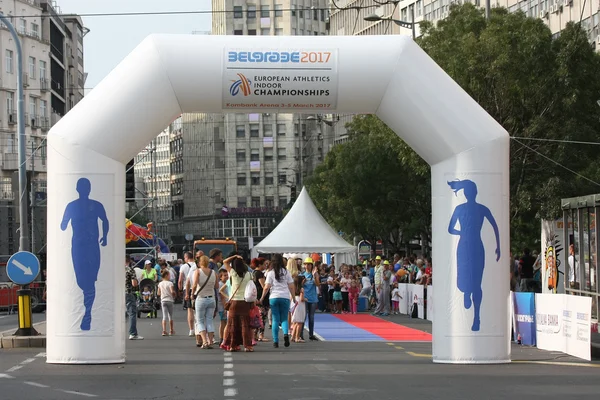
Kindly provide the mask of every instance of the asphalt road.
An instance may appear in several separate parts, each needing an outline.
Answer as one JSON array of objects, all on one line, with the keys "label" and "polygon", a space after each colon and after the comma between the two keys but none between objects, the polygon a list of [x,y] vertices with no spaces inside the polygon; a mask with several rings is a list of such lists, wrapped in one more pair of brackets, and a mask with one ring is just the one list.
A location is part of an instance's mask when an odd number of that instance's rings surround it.
[{"label": "asphalt road", "polygon": [[[18,315],[14,314],[8,315],[7,312],[2,311],[0,314],[0,333],[5,331],[14,329],[16,331],[18,327]],[[45,321],[46,315],[45,313],[32,313],[32,320],[34,324],[40,322]]]},{"label": "asphalt road", "polygon": [[[254,353],[225,353],[220,350],[201,350],[195,347],[193,339],[185,336],[161,337],[160,320],[143,319],[137,324],[144,341],[127,341],[127,363],[122,365],[57,366],[45,364],[43,355],[39,349],[0,350],[0,399],[20,398],[25,399],[64,400],[88,398],[107,399],[222,399],[299,400],[340,399],[349,400],[378,399],[442,399],[447,400],[484,399],[588,399],[599,394],[600,364],[577,364],[577,360],[566,356],[518,346],[513,347],[513,359],[519,361],[506,365],[466,366],[433,364],[430,359],[431,345],[426,343],[396,343],[374,342],[347,343],[321,342],[294,344],[289,348],[274,349],[270,342],[258,344]],[[176,316],[176,331],[185,333],[184,314],[178,305]]]}]

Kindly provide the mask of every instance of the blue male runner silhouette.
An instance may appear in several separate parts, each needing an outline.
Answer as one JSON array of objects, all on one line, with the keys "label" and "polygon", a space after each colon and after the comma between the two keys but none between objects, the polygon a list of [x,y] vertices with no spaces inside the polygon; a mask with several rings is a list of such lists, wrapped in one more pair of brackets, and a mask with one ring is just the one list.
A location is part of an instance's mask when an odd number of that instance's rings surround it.
[{"label": "blue male runner silhouette", "polygon": [[[66,208],[61,225],[61,230],[65,231],[71,221],[72,231],[72,260],[78,285],[83,292],[85,312],[80,326],[81,330],[86,331],[91,329],[91,312],[95,297],[95,283],[97,279],[101,262],[100,245],[106,246],[109,224],[104,207],[100,202],[88,198],[91,191],[91,182],[85,178],[80,178],[77,183],[76,189],[79,194],[79,198],[69,203]],[[103,236],[99,239],[98,219],[102,221]]]},{"label": "blue male runner silhouette", "polygon": [[[500,241],[497,223],[488,207],[476,202],[477,186],[472,180],[456,180],[447,183],[455,193],[463,189],[467,201],[457,206],[454,211],[449,224],[448,231],[451,235],[456,235],[460,236],[457,248],[457,287],[464,295],[464,307],[469,310],[473,302],[474,306],[474,319],[471,331],[480,331],[480,310],[483,294],[481,289],[485,262],[485,248],[480,235],[486,218],[490,223],[494,231],[496,239],[496,262],[500,260]],[[460,225],[460,230],[456,229],[457,221]]]}]

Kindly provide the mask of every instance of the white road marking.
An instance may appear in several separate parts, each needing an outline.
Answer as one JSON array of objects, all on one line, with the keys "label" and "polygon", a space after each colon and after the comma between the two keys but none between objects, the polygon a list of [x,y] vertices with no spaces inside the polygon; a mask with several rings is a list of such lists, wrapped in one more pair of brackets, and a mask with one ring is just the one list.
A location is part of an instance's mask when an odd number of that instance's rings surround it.
[{"label": "white road marking", "polygon": [[6,316],[0,316],[0,319],[2,319],[10,317],[9,315],[4,315]]},{"label": "white road marking", "polygon": [[14,372],[22,368],[24,366],[20,365],[16,365],[18,366],[14,366],[6,371],[7,372]]},{"label": "white road marking", "polygon": [[237,394],[237,389],[233,388],[228,388],[224,390],[224,396],[227,397],[235,397]]},{"label": "white road marking", "polygon": [[226,377],[233,377],[234,375],[234,371],[226,370],[223,372],[223,376]]},{"label": "white road marking", "polygon": [[96,395],[83,392],[72,391],[68,390],[58,389],[54,389],[56,390],[65,393],[69,394],[82,396],[87,397],[99,397]]},{"label": "white road marking", "polygon": [[223,386],[234,386],[235,384],[235,379],[231,378],[232,379],[224,379],[223,382]]},{"label": "white road marking", "polygon": [[31,358],[27,359],[21,362],[20,364],[27,364],[32,362],[35,361],[35,358]]},{"label": "white road marking", "polygon": [[227,357],[231,357],[232,355],[232,353],[230,352],[224,352],[224,356]]},{"label": "white road marking", "polygon": [[47,388],[50,386],[42,384],[34,382],[26,381],[22,383],[32,386],[42,388]]},{"label": "white road marking", "polygon": [[7,379],[14,379],[14,377],[8,374],[1,374],[0,372],[0,378]]},{"label": "white road marking", "polygon": [[224,362],[229,363],[233,362],[233,358],[231,357],[224,357]]},{"label": "white road marking", "polygon": [[40,353],[39,353],[34,357],[38,358],[42,358],[46,357],[46,353],[44,352]]},{"label": "white road marking", "polygon": [[[227,369],[231,369],[233,368],[233,364],[231,363],[227,363],[229,364],[224,364],[224,368]],[[7,371],[10,372],[12,371]]]}]

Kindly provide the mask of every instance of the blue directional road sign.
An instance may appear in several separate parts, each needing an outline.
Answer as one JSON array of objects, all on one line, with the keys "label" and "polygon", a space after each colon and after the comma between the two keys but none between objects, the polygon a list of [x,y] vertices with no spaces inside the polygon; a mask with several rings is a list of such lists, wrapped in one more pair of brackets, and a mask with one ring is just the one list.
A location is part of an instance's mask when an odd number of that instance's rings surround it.
[{"label": "blue directional road sign", "polygon": [[34,280],[38,275],[40,271],[40,263],[37,257],[31,252],[22,251],[16,253],[11,256],[6,266],[6,269],[8,277],[13,283],[20,285],[27,285],[34,281]]}]

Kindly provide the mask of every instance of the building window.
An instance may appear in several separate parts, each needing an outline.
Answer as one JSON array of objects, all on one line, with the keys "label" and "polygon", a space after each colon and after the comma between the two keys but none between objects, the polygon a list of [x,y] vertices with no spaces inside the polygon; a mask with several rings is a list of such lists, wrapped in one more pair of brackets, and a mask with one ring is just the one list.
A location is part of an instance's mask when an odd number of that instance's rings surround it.
[{"label": "building window", "polygon": [[270,28],[261,28],[261,35],[270,35]]},{"label": "building window", "polygon": [[247,18],[250,19],[255,19],[256,17],[256,6],[254,5],[248,5],[247,8]]},{"label": "building window", "polygon": [[36,59],[33,57],[29,57],[29,78],[31,79],[35,79],[36,73]]},{"label": "building window", "polygon": [[326,10],[322,9],[320,11],[320,19],[321,21],[325,21],[325,11]]},{"label": "building window", "polygon": [[279,199],[279,207],[285,207],[283,206],[287,205],[288,201],[287,202],[287,197],[283,196],[280,196]]},{"label": "building window", "polygon": [[19,33],[24,34],[26,34],[26,30],[27,22],[24,18],[21,18],[19,22],[20,22],[19,27]]},{"label": "building window", "polygon": [[248,29],[248,35],[252,35],[252,36],[256,35],[256,31],[257,33],[256,29]]},{"label": "building window", "polygon": [[263,136],[266,137],[272,137],[273,135],[272,124],[268,123],[270,124],[263,124]]},{"label": "building window", "polygon": [[258,172],[251,172],[251,184],[254,185],[260,185],[260,173]]},{"label": "building window", "polygon": [[261,16],[262,18],[266,18],[270,17],[270,9],[269,5],[261,5]]},{"label": "building window", "polygon": [[273,159],[273,149],[271,148],[265,148],[264,151],[264,161],[272,161]]},{"label": "building window", "polygon": [[238,197],[237,202],[238,207],[241,208],[246,208],[247,206],[247,198],[245,197]]},{"label": "building window", "polygon": [[275,17],[282,17],[283,15],[283,5],[281,4],[276,4],[275,7]]},{"label": "building window", "polygon": [[259,149],[251,149],[251,156],[250,161],[259,161],[260,159],[260,154]]},{"label": "building window", "polygon": [[278,178],[278,183],[281,184],[286,184],[287,182],[287,176],[285,172],[280,172]]},{"label": "building window", "polygon": [[47,101],[45,100],[40,100],[40,116],[43,117],[47,117]]},{"label": "building window", "polygon": [[287,159],[287,153],[285,148],[278,148],[278,160],[282,161]]},{"label": "building window", "polygon": [[277,124],[277,135],[280,136],[285,136],[286,134],[286,124]]},{"label": "building window", "polygon": [[243,30],[234,30],[234,35],[243,35]]},{"label": "building window", "polygon": [[250,137],[259,137],[259,124],[250,124]]},{"label": "building window", "polygon": [[301,5],[298,9],[298,12],[299,18],[304,18],[304,10]]},{"label": "building window", "polygon": [[34,37],[39,38],[39,25],[35,23],[31,23],[31,32]]},{"label": "building window", "polygon": [[403,21],[407,21],[408,19],[408,10],[406,7],[401,10],[401,18]]},{"label": "building window", "polygon": [[35,117],[37,113],[37,99],[34,97],[30,97],[29,102],[29,104],[30,108],[29,107],[30,118],[35,118]]},{"label": "building window", "polygon": [[252,197],[251,200],[251,207],[257,207],[255,208],[261,207],[260,201],[260,197]]},{"label": "building window", "polygon": [[318,32],[316,31],[314,31],[313,35],[316,36],[318,36]]},{"label": "building window", "polygon": [[294,17],[296,16],[297,8],[298,7],[294,4],[292,4],[291,7],[291,16]]},{"label": "building window", "polygon": [[236,161],[239,163],[244,163],[246,160],[246,153],[244,149],[238,149],[236,152]]},{"label": "building window", "polygon": [[14,93],[12,92],[7,92],[6,97],[7,112],[10,114],[11,113],[14,111]]},{"label": "building window", "polygon": [[274,180],[272,172],[266,172],[265,175],[265,185],[272,185],[274,184]]},{"label": "building window", "polygon": [[10,74],[14,74],[14,67],[13,54],[14,54],[12,50],[6,50],[5,53],[5,57],[6,63],[5,61],[6,67],[6,72]]},{"label": "building window", "polygon": [[418,0],[416,3],[416,11],[417,17],[418,17],[422,16],[423,12],[422,4],[422,0]]},{"label": "building window", "polygon": [[297,30],[296,28],[292,28],[292,34],[293,36],[297,35]]},{"label": "building window", "polygon": [[234,6],[233,9],[234,18],[242,18],[243,16],[243,11],[242,6]]},{"label": "building window", "polygon": [[272,196],[266,196],[265,199],[265,207],[273,208],[274,206],[274,197]]},{"label": "building window", "polygon": [[46,61],[40,60],[39,62],[40,76],[39,74],[40,79],[46,79],[47,64]]},{"label": "building window", "polygon": [[283,28],[276,28],[275,31],[275,35],[278,36],[283,36]]},{"label": "building window", "polygon": [[238,173],[237,176],[237,185],[240,186],[246,186],[246,174],[244,173]]},{"label": "building window", "polygon": [[318,21],[318,17],[319,11],[318,9],[314,9],[313,12],[313,19],[316,21]]},{"label": "building window", "polygon": [[245,136],[245,126],[243,125],[237,125],[236,128],[236,137],[239,138],[244,138]]}]

